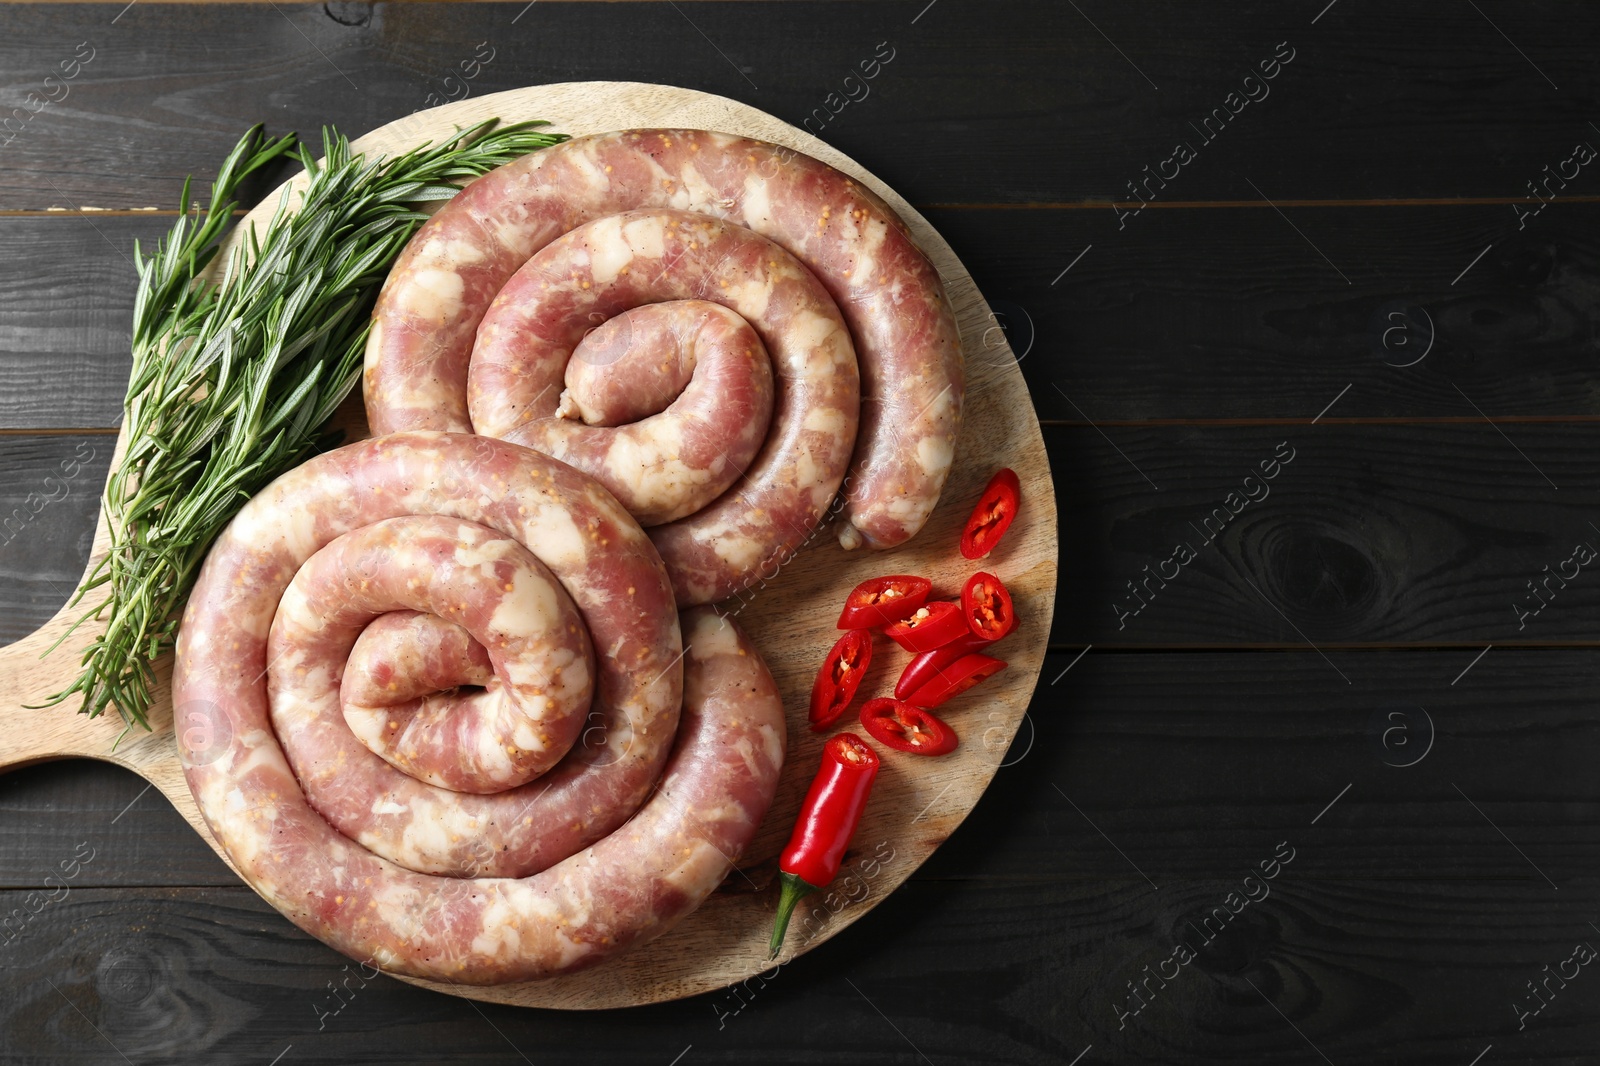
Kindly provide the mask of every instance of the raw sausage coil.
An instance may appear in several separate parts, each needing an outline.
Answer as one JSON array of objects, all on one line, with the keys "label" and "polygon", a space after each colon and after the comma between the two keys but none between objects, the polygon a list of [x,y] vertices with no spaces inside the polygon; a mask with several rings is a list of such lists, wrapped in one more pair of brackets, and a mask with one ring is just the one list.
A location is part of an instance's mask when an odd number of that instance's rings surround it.
[{"label": "raw sausage coil", "polygon": [[[806,541],[843,487],[839,534],[843,546],[891,547],[914,536],[931,514],[952,462],[964,388],[959,333],[936,271],[888,205],[858,182],[816,160],[773,144],[700,130],[633,130],[578,138],[520,159],[473,182],[417,233],[392,271],[379,299],[366,355],[364,394],[373,432],[426,428],[500,435],[555,454],[605,482],[651,529],[682,605],[718,600],[760,579]],[[738,376],[723,408],[700,406],[626,439],[573,393],[608,390],[590,379],[610,377],[613,391],[652,397],[629,413],[649,420],[667,415],[678,352],[646,338],[644,315],[601,336],[585,334],[640,305],[713,302],[745,318],[771,356],[777,394],[765,443],[745,462],[739,432],[758,420],[759,386]],[[654,346],[658,357],[620,358],[628,340]],[[816,310],[818,293],[832,308]]]},{"label": "raw sausage coil", "polygon": [[465,983],[492,983],[552,975],[588,966],[666,931],[716,888],[751,839],[772,798],[785,749],[785,718],[773,681],[755,650],[731,623],[702,608],[679,617],[662,562],[641,528],[602,486],[566,465],[514,444],[457,434],[406,433],[360,442],[320,456],[280,478],[240,512],[210,552],[182,618],[173,683],[176,728],[188,783],[214,835],[252,886],[300,926],[349,955],[398,973]]}]

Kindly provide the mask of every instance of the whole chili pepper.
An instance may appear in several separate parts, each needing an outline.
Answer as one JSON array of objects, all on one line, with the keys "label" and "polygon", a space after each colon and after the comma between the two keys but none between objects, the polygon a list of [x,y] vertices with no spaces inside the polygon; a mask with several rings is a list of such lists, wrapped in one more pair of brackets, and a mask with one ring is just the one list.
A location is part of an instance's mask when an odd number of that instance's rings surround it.
[{"label": "whole chili pepper", "polygon": [[778,957],[790,918],[800,898],[829,884],[836,876],[845,851],[861,817],[879,767],[879,757],[858,735],[847,732],[834,736],[824,745],[821,764],[804,800],[792,835],[779,860],[781,891],[771,941],[769,959]]}]

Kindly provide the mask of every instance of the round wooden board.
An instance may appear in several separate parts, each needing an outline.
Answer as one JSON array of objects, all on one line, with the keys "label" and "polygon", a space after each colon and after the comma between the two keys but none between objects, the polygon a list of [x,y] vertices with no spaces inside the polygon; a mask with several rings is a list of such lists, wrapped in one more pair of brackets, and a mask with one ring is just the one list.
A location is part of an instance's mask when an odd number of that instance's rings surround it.
[{"label": "round wooden board", "polygon": [[[914,541],[889,553],[844,552],[825,531],[766,585],[731,603],[779,682],[790,723],[790,748],[778,794],[755,842],[719,891],[669,934],[595,969],[554,979],[484,987],[416,981],[412,983],[479,1000],[548,1008],[600,1009],[659,1002],[722,988],[771,969],[766,950],[776,900],[775,865],[826,738],[807,729],[806,712],[814,672],[838,634],[834,625],[842,598],[859,581],[888,572],[919,573],[934,580],[936,596],[954,596],[973,570],[988,569],[1008,583],[1020,616],[1019,629],[1002,644],[1009,669],[940,709],[963,739],[956,753],[933,759],[884,751],[883,770],[834,890],[801,902],[781,960],[815,947],[854,923],[904,881],[971,812],[1010,747],[1031,698],[1045,654],[1056,589],[1056,511],[1045,451],[1028,389],[991,311],[950,247],[905,200],[841,152],[767,113],[723,97],[671,86],[623,82],[577,82],[529,87],[452,103],[389,123],[354,142],[359,151],[393,154],[490,117],[548,120],[553,130],[575,135],[634,127],[683,127],[725,131],[794,147],[862,180],[896,209],[941,273],[956,312],[967,357],[967,399],[954,469],[934,517]],[[82,630],[45,660],[38,656],[74,619],[65,611],[35,633],[0,652],[0,701],[13,727],[0,736],[0,769],[63,757],[97,757],[126,767],[152,781],[215,849],[183,778],[172,733],[170,702],[163,696],[151,710],[152,733],[130,735],[113,751],[122,724],[111,715],[90,722],[66,706],[40,711],[22,710],[68,683],[91,633]],[[998,552],[980,563],[967,562],[956,549],[962,524],[992,472],[1007,465],[1020,474],[1025,504]],[[909,655],[881,639],[859,700],[888,693]],[[353,439],[366,433],[357,395],[338,419]],[[279,198],[276,192],[247,217],[246,224],[268,218]],[[109,543],[103,515],[93,549],[97,558]],[[164,690],[171,657],[159,667]]]}]

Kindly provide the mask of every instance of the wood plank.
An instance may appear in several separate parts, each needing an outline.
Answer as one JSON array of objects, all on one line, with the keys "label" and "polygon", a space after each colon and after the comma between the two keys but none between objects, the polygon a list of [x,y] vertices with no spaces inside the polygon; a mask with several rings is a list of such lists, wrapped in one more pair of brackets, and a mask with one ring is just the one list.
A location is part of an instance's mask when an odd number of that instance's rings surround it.
[{"label": "wood plank", "polygon": [[114,444],[113,437],[80,435],[0,436],[0,642],[10,643],[34,631],[64,603],[78,583],[88,559],[102,492]]},{"label": "wood plank", "polygon": [[1333,646],[1426,643],[1481,647],[1485,644],[1595,642],[1600,586],[1572,556],[1576,544],[1600,541],[1593,501],[1600,488],[1590,456],[1600,441],[1600,427],[1593,423],[1494,425],[1483,422],[1445,425],[1153,426],[1051,428],[1045,435],[1063,516],[1060,534],[1062,576],[1052,644]]},{"label": "wood plank", "polygon": [[[1227,880],[1258,862],[1262,848],[1285,838],[1308,851],[1295,868],[1296,880],[1438,881],[1471,879],[1521,884],[1528,893],[1550,891],[1546,875],[1565,892],[1600,871],[1600,842],[1592,831],[1600,796],[1589,769],[1600,754],[1600,730],[1589,711],[1600,696],[1600,668],[1592,651],[1494,649],[1454,686],[1470,652],[1334,652],[1329,658],[1356,683],[1345,688],[1316,653],[1121,653],[1096,650],[1050,656],[1024,725],[980,803],[912,881],[1114,881]],[[163,797],[118,768],[97,762],[41,764],[0,778],[0,889],[33,889],[82,843],[96,853],[73,882],[75,887],[232,886],[239,882]],[[1005,742],[981,701],[949,715],[965,746],[992,747]],[[944,811],[936,788],[934,802],[903,817],[932,827]],[[873,841],[857,840],[856,853],[872,853]]]},{"label": "wood plank", "polygon": [[[61,102],[44,108],[0,156],[0,208],[168,206],[184,173],[211,171],[245,126],[259,120],[312,133],[325,121],[358,133],[427,105],[458,65],[484,40],[496,53],[467,88],[475,94],[544,81],[619,78],[680,83],[748,101],[796,124],[815,114],[811,125],[916,202],[1097,203],[1134,198],[1128,185],[1161,168],[1181,140],[1197,153],[1156,196],[1165,200],[1356,199],[1469,196],[1517,200],[1593,132],[1597,87],[1592,66],[1600,25],[1559,4],[1488,5],[1495,21],[1467,6],[1442,15],[1393,5],[1343,4],[1322,15],[1279,4],[1065,5],[1039,0],[996,6],[947,2],[922,13],[918,4],[857,7],[843,32],[833,4],[630,3],[625,20],[603,3],[471,5],[382,4],[338,11],[321,5],[167,6],[158,4],[24,5],[9,9],[0,59],[18,103],[85,40],[96,50]],[[844,82],[884,40],[895,57],[870,83]],[[1262,86],[1243,79],[1279,51],[1295,57]],[[1586,170],[1560,194],[1600,194]],[[1228,101],[1229,92],[1267,94],[1255,104]],[[1220,107],[1208,139],[1196,130]]]},{"label": "wood plank", "polygon": [[[46,5],[102,4],[105,0],[11,0],[12,3]],[[330,0],[329,7],[347,19],[348,13],[340,9],[370,6],[369,0],[340,0],[334,3]],[[505,4],[512,0],[426,0],[435,4]],[[660,0],[562,0],[569,3],[591,2],[598,3],[619,3],[626,2],[641,3],[660,2]],[[796,0],[702,0],[702,2],[763,2],[772,4],[791,3]],[[900,2],[900,0],[835,0],[841,3],[874,4],[888,4]],[[168,4],[214,4],[219,0],[162,0]],[[269,4],[274,0],[226,0],[234,5]]]},{"label": "wood plank", "polygon": [[241,884],[238,879],[160,793],[137,775],[106,761],[72,760],[37,765],[0,775],[0,888],[35,889],[46,887],[46,877],[59,874],[59,863],[77,854],[94,855],[73,880],[74,887],[174,886],[228,886]]},{"label": "wood plank", "polygon": [[[603,1026],[583,1013],[519,1010],[434,995],[381,976],[364,987],[353,977],[339,1013],[328,982],[338,985],[359,968],[292,927],[246,889],[107,892],[79,889],[37,914],[17,943],[4,948],[8,964],[0,978],[0,1028],[37,1063],[151,1061],[198,1053],[208,1064],[267,1063],[290,1046],[285,1063],[375,1063],[392,1061],[395,1047],[425,1048],[459,1063],[544,1061],[554,1049],[581,1049],[587,1063],[669,1062],[693,1045],[688,1061],[811,1062],[824,1053],[833,1061],[913,1062],[917,1054],[877,1008],[909,1027],[928,1054],[972,1062],[1060,1063],[1065,1045],[1046,1020],[1055,1008],[1057,960],[1042,949],[1062,946],[1071,937],[1058,929],[1041,943],[1024,928],[1043,915],[1038,889],[976,887],[952,900],[947,889],[918,886],[896,896],[853,948],[828,948],[749,985],[742,1001],[726,991],[607,1015]],[[955,988],[910,993],[906,964],[927,961],[937,945],[968,959],[994,939],[1020,953],[1007,988],[993,987],[958,1006]],[[885,952],[921,914],[939,921],[898,965]],[[929,1033],[926,1013],[937,1000],[958,1012]],[[994,1014],[1010,1019],[1001,1058],[994,1058]],[[0,909],[21,905],[20,893],[0,893]],[[828,1026],[814,1025],[818,1011],[827,1011]]]},{"label": "wood plank", "polygon": [[[1600,204],[1562,205],[1518,235],[1501,206],[1296,210],[1293,217],[1356,283],[1349,287],[1274,211],[1246,209],[1165,211],[1119,240],[1112,218],[1045,211],[933,211],[931,220],[961,254],[1003,323],[968,354],[976,367],[994,361],[1007,330],[1041,418],[1104,425],[1143,421],[1309,421],[1338,397],[1325,419],[1481,420],[1473,405],[1501,419],[1600,418],[1600,391],[1592,387],[1593,293],[1600,282]],[[70,216],[0,220],[0,429],[112,426],[120,412],[135,276],[128,261],[134,239],[149,247],[172,224],[168,218]],[[1386,310],[1415,306],[1427,317],[1389,319]],[[1491,242],[1493,246],[1454,287],[1451,281]],[[1093,246],[1064,277],[1060,272],[1087,245]]]},{"label": "wood plank", "polygon": [[148,251],[171,228],[173,218],[8,218],[0,219],[0,429],[112,427],[120,415],[131,359],[129,352],[132,309],[138,280],[132,261],[134,240]]},{"label": "wood plank", "polygon": [[[1596,643],[1600,588],[1580,565],[1565,589],[1544,570],[1574,572],[1573,549],[1582,541],[1600,547],[1600,518],[1587,503],[1600,488],[1590,454],[1600,443],[1600,424],[1517,424],[1501,429],[1481,422],[1449,425],[1165,426],[1050,427],[1045,435],[1056,492],[1073,517],[1060,528],[1062,586],[1050,638],[1055,646],[1362,646],[1422,643],[1478,649],[1487,644]],[[110,447],[108,437],[0,435],[0,521],[18,530],[0,548],[0,636],[13,641],[35,628],[66,599],[84,563]],[[1284,442],[1295,457],[1267,482],[1258,477]],[[1262,495],[1223,525],[1230,492]],[[71,483],[45,480],[89,454]],[[1197,554],[1187,565],[1169,563],[1180,540]],[[1137,579],[1139,599],[1126,586]]]},{"label": "wood plank", "polygon": [[[1331,652],[1328,658],[1354,682],[1347,687],[1317,653],[1121,653],[1096,647],[1086,653],[1057,653],[1047,660],[1027,718],[994,781],[969,819],[919,872],[920,879],[1021,878],[1102,880],[1142,872],[1159,886],[1173,879],[1232,877],[1258,862],[1262,848],[1287,838],[1307,851],[1296,879],[1513,880],[1532,893],[1551,891],[1546,874],[1563,888],[1600,873],[1600,843],[1593,832],[1600,792],[1589,769],[1600,752],[1600,731],[1590,711],[1600,693],[1600,665],[1593,652],[1495,648],[1452,686],[1475,655],[1472,651]],[[1000,733],[986,738],[981,713],[955,719],[964,743],[1004,742]],[[1495,831],[1485,814],[1533,860],[1526,860]]]},{"label": "wood plank", "polygon": [[1600,279],[1599,204],[1556,205],[1521,233],[1504,205],[1290,209],[1286,214],[1246,208],[1151,212],[1119,234],[1114,216],[1041,211],[934,211],[929,218],[958,250],[1009,333],[1041,418],[1074,422],[1310,420],[1340,396],[1328,419],[1478,419],[1472,403],[1498,417],[1600,416],[1600,394],[1592,385],[1593,292]]},{"label": "wood plank", "polygon": [[[523,1049],[583,1043],[593,1061],[629,1061],[694,1045],[697,1060],[806,1062],[828,1048],[839,1061],[913,1061],[875,1011],[882,1009],[936,1061],[1063,1063],[1092,1042],[1106,1058],[1202,1063],[1318,1061],[1245,983],[1253,983],[1334,1061],[1457,1062],[1492,1042],[1521,1062],[1570,1062],[1596,1021],[1593,997],[1564,996],[1522,1034],[1509,1008],[1544,965],[1566,959],[1587,921],[1515,853],[1518,847],[1570,892],[1586,899],[1595,887],[1593,756],[1595,671],[1588,653],[1510,651],[1480,664],[1464,685],[1449,688],[1431,653],[1338,655],[1369,690],[1335,702],[1304,695],[1329,690],[1316,655],[1089,654],[1034,703],[1039,741],[999,777],[970,820],[930,864],[845,937],[742,994],[718,993],[612,1016],[599,1031],[578,1017],[483,1007],[500,1037],[464,1004],[378,978],[317,1029],[346,962],[292,928],[242,888],[97,891],[94,878],[153,867],[148,828],[105,839],[64,898],[23,925],[4,976],[5,1030],[41,1062],[116,1061],[60,997],[64,995],[135,1062],[198,1046],[210,1062],[262,1062],[292,1044],[297,1062],[380,1062],[395,1042],[453,1049],[461,1061],[505,1061],[504,1038]],[[1409,769],[1383,765],[1368,707],[1426,702],[1439,728],[1434,751]],[[1236,926],[1190,934],[1284,839],[1296,856]],[[6,870],[30,853],[38,871],[72,859],[88,818],[109,815],[111,805],[90,799],[75,822],[5,855]],[[1185,937],[1199,959],[1121,1028],[1127,990]],[[40,905],[24,891],[0,892],[0,912]],[[821,1011],[830,1019],[826,1037],[797,1037]],[[1157,891],[1131,873],[1123,854],[1156,878]],[[1082,815],[1052,791],[1064,783]],[[1074,661],[1054,656],[1045,678]]]},{"label": "wood plank", "polygon": [[[39,1063],[145,1062],[200,1056],[214,1063],[386,1063],[398,1047],[448,1049],[451,1062],[543,1061],[555,1049],[582,1047],[585,1062],[841,1062],[1065,1063],[1093,1044],[1097,1061],[1158,1061],[1172,1064],[1374,1062],[1462,1064],[1492,1042],[1504,1061],[1551,1064],[1584,1061],[1600,1009],[1579,978],[1519,1033],[1511,1004],[1529,1000],[1524,983],[1570,956],[1575,942],[1596,940],[1578,905],[1558,904],[1519,885],[1468,880],[1401,886],[1357,880],[1307,881],[1290,864],[1269,884],[1270,894],[1231,919],[1193,932],[1240,882],[1180,881],[1141,896],[1133,882],[909,884],[860,923],[850,936],[747,987],[605,1016],[604,1026],[581,1014],[526,1011],[435,996],[379,976],[363,986],[356,967],[292,927],[244,889],[75,891],[36,914],[7,952],[0,1016],[11,1045]],[[1144,1008],[1129,1016],[1129,983],[1154,972],[1181,941],[1196,955],[1164,988],[1152,979]],[[0,909],[38,905],[0,892]]]},{"label": "wood plank", "polygon": [[[1556,906],[1539,870],[1584,897],[1594,889],[1593,788],[1595,670],[1589,653],[1509,651],[1478,664],[1467,683],[1448,687],[1440,653],[1338,654],[1337,660],[1368,689],[1327,699],[1326,665],[1312,653],[1277,655],[1104,654],[1054,657],[1033,708],[1039,732],[934,860],[845,938],[790,967],[802,976],[755,990],[746,1010],[729,992],[627,1013],[630,1025],[589,1049],[599,1062],[628,1058],[680,1031],[710,1026],[701,1053],[735,1062],[765,1041],[780,1062],[821,1052],[790,1037],[822,1008],[833,1021],[827,1045],[883,1060],[900,1053],[840,982],[841,971],[905,1029],[910,1018],[925,1053],[975,1061],[1063,1062],[1084,1045],[1172,1062],[1309,1061],[1238,978],[1247,975],[1338,1062],[1392,1044],[1412,1062],[1448,1062],[1464,1032],[1520,1049],[1521,1061],[1560,1061],[1593,1022],[1587,997],[1553,1005],[1550,1030],[1516,1035],[1508,1005],[1545,963],[1567,957],[1584,919]],[[466,1062],[505,1054],[463,1005],[380,979],[319,1032],[315,994],[346,975],[341,958],[295,931],[243,889],[97,891],[100,879],[140,884],[172,861],[161,840],[199,842],[154,794],[123,818],[160,813],[175,833],[105,826],[112,804],[82,791],[54,813],[35,802],[40,790],[82,781],[55,765],[8,777],[31,802],[7,788],[3,826],[49,819],[55,830],[6,838],[3,868],[43,873],[74,857],[86,836],[96,850],[63,899],[24,925],[6,976],[7,1030],[47,1061],[97,1061],[88,1030],[65,1025],[34,971],[44,972],[128,1055],[162,1055],[166,1039],[207,1048],[207,1062],[260,1061],[292,1043],[308,1061],[377,1061],[399,1016],[427,1027],[404,1039],[461,1049]],[[1188,922],[1202,920],[1283,839],[1296,856],[1247,919],[1204,948],[1194,970],[1123,1030],[1127,982],[1166,955]],[[1440,731],[1428,756],[1408,769],[1383,765],[1410,754],[1377,745],[1371,709],[1427,704]],[[549,1047],[584,1038],[572,1018],[483,1007],[518,1047],[537,1023]],[[994,999],[928,1000],[929,990],[994,985]],[[1350,1021],[1379,995],[1404,1005],[1361,1026]],[[1001,1057],[982,1057],[967,1026],[1003,1042]],[[13,890],[0,895],[0,913],[41,902]],[[130,793],[127,775],[98,765],[94,775]],[[181,1002],[182,1031],[160,1029]],[[1129,863],[1156,878],[1149,892]]]}]

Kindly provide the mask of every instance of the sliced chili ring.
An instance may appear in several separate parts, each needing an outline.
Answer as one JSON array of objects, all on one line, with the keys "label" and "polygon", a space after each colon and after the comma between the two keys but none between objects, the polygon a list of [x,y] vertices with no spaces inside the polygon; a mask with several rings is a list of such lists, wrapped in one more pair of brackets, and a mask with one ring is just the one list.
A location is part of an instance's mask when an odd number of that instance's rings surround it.
[{"label": "sliced chili ring", "polygon": [[922,606],[931,594],[932,584],[927,578],[911,575],[889,575],[862,582],[849,594],[836,626],[841,629],[861,629],[880,628],[897,622]]},{"label": "sliced chili ring", "polygon": [[999,542],[1014,520],[1020,505],[1020,480],[1011,468],[1002,468],[990,480],[967,522],[961,537],[960,552],[966,559],[978,559],[990,553]]},{"label": "sliced chili ring", "polygon": [[935,679],[949,666],[966,655],[985,649],[994,642],[981,639],[969,632],[964,632],[961,636],[942,646],[917,654],[905,667],[894,689],[895,698],[905,700],[913,693]]},{"label": "sliced chili ring", "polygon": [[1004,669],[1007,664],[1003,661],[974,652],[966,654],[938,671],[935,676],[905,697],[906,701],[924,709],[937,707],[949,699],[968,690],[982,681]]},{"label": "sliced chili ring", "polygon": [[982,639],[992,641],[1005,637],[1015,626],[1016,620],[1012,599],[1004,584],[994,575],[979,571],[967,581],[961,596],[961,605],[965,620],[972,633]]},{"label": "sliced chili ring", "polygon": [[870,631],[857,629],[845,633],[830,650],[814,682],[810,700],[809,720],[814,731],[822,731],[834,724],[847,708],[858,690],[872,658],[872,643]]},{"label": "sliced chili ring", "polygon": [[925,652],[942,646],[971,632],[962,605],[953,601],[934,601],[925,604],[900,621],[886,627],[885,634],[906,650],[915,653]]},{"label": "sliced chili ring", "polygon": [[861,709],[860,718],[862,725],[873,738],[895,750],[912,754],[934,756],[945,754],[955,749],[959,742],[958,736],[950,726],[924,709],[902,701],[888,698],[878,698],[870,701]]}]

